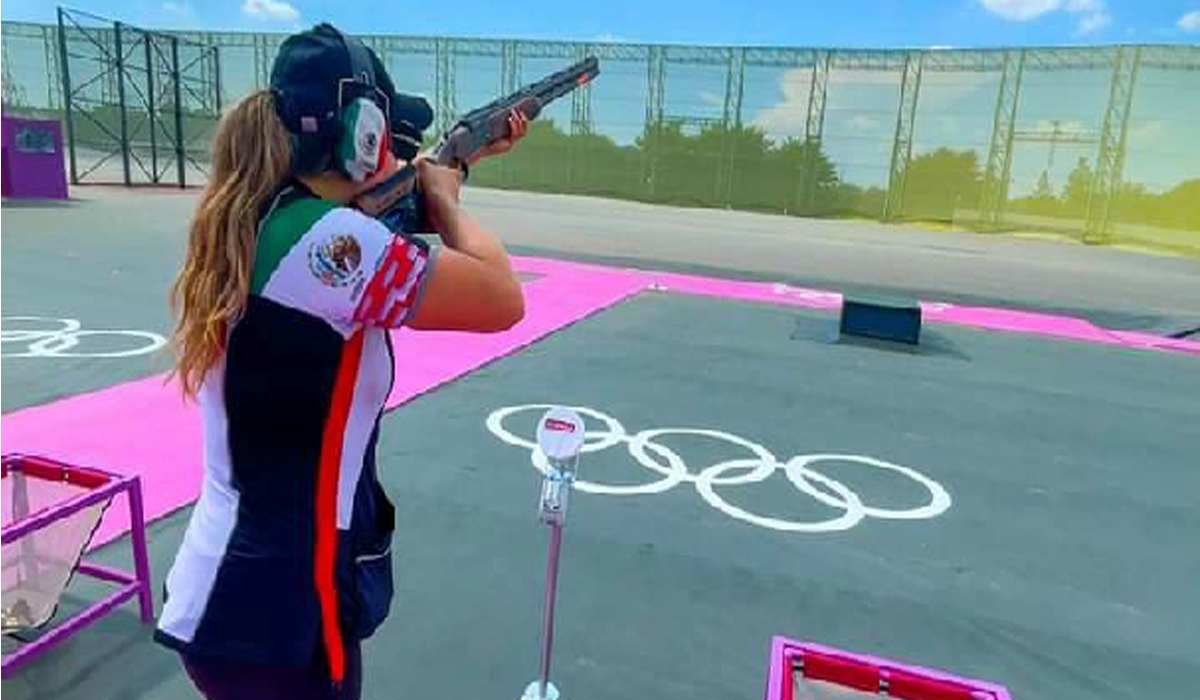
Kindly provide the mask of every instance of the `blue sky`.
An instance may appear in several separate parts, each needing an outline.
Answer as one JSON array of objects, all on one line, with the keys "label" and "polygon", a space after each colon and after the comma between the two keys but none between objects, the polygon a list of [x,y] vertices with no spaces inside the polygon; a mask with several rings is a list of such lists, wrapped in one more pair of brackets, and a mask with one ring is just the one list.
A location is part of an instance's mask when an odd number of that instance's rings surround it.
[{"label": "blue sky", "polygon": [[[759,0],[750,12],[736,12],[734,3],[709,0],[608,0],[601,2],[459,0],[446,12],[432,0],[369,4],[312,0],[66,0],[71,7],[141,26],[218,30],[287,31],[328,19],[351,33],[740,45],[859,47],[930,47],[1031,46],[1130,43],[1200,43],[1200,0],[820,0]],[[1035,135],[1061,132],[1084,140],[1051,148],[1044,138],[1018,142],[1012,172],[1014,194],[1030,193],[1044,171],[1059,188],[1079,157],[1094,160],[1111,77],[1110,68],[1065,71],[1030,70],[1022,81],[1017,130]],[[1142,70],[1129,121],[1125,176],[1160,192],[1200,173],[1200,73]],[[886,185],[895,127],[900,72],[835,69],[830,74],[822,144],[843,177],[859,185]],[[914,156],[944,146],[972,151],[986,159],[1000,75],[996,72],[927,71],[922,80],[913,136]],[[753,66],[745,72],[741,118],[776,142],[804,136],[811,69]],[[605,60],[600,79],[591,86],[593,128],[623,145],[633,142],[644,129],[647,70],[644,61]],[[669,64],[663,109],[670,118],[721,118],[726,81],[725,65]],[[457,106],[463,109],[495,97],[499,88],[500,62],[496,58],[461,56],[455,61]],[[5,45],[6,65],[33,105],[44,105],[50,100],[44,49],[39,42]],[[221,73],[225,100],[233,100],[255,88],[259,77],[251,48],[223,47]],[[401,90],[433,95],[435,70],[431,56],[384,55]],[[54,21],[54,6],[44,0],[7,0],[2,7],[4,20]],[[522,76],[530,78],[561,68],[560,60],[526,57],[521,60]],[[565,128],[570,122],[570,100],[561,100],[542,115]]]},{"label": "blue sky", "polygon": [[[76,0],[67,6],[144,26],[267,31],[287,30],[327,19],[352,32],[679,43],[865,47],[910,46],[1066,45],[1125,42],[1200,43],[1200,0],[760,0],[747,4],[713,0],[605,0],[601,2],[564,2],[560,0],[457,0],[453,4],[426,0],[395,0],[391,2],[349,2],[333,0]],[[52,21],[55,4],[42,0],[8,0],[2,4],[3,20]]]}]

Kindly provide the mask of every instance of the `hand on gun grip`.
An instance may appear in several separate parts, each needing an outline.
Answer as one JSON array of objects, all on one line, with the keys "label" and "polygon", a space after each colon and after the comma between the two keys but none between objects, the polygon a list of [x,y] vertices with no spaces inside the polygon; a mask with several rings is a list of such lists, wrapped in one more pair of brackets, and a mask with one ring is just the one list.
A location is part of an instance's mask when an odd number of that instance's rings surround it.
[{"label": "hand on gun grip", "polygon": [[503,154],[507,152],[522,138],[526,135],[530,119],[519,109],[512,109],[507,118],[507,135],[499,138],[491,142],[469,160],[472,165],[480,159]]}]

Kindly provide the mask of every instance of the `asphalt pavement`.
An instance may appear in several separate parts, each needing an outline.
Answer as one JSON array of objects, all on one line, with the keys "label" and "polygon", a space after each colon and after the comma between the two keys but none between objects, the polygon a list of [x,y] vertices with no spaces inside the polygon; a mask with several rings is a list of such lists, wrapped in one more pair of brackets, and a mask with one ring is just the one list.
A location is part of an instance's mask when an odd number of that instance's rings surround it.
[{"label": "asphalt pavement", "polygon": [[[366,697],[516,697],[536,673],[546,529],[535,520],[539,476],[520,440],[530,438],[538,408],[489,419],[507,407],[558,402],[587,409],[591,447],[579,465],[585,489],[571,501],[562,562],[554,680],[573,698],[758,698],[762,691],[770,637],[782,634],[1004,683],[1020,700],[1177,697],[1200,672],[1200,612],[1192,583],[1200,577],[1195,449],[1200,440],[1200,377],[1193,357],[950,327],[929,328],[918,350],[837,341],[835,317],[824,313],[650,292],[605,311],[393,411],[385,418],[380,453],[385,486],[399,507],[397,608],[366,650]],[[191,696],[175,658],[150,643],[131,610],[89,632],[3,686],[7,698],[141,699]],[[186,510],[151,526],[154,573],[161,581],[182,533]],[[128,561],[120,542],[100,554],[104,561]]]}]

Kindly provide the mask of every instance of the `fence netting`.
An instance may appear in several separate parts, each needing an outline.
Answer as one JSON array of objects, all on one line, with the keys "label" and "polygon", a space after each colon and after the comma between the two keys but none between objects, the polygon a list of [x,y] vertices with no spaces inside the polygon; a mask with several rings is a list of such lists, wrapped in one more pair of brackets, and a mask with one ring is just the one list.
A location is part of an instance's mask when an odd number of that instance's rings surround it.
[{"label": "fence netting", "polygon": [[[679,46],[367,36],[402,90],[425,95],[436,109],[436,126],[445,128],[457,114],[590,54],[601,58],[601,75],[595,82],[548,108],[519,149],[474,168],[471,180],[484,186],[812,216],[939,222],[983,230],[1052,231],[1098,242],[1127,241],[1200,251],[1200,45],[1138,45],[1038,49],[884,50]],[[195,32],[147,32],[122,25],[120,54],[112,23],[89,25],[82,13],[65,12],[66,73],[57,54],[59,28],[4,22],[5,109],[63,115],[69,97],[76,114],[79,167],[107,157],[119,175],[127,152],[133,181],[161,181],[183,156],[189,184],[201,179],[218,110],[265,84],[283,34]],[[123,88],[126,122],[123,138],[117,114]],[[178,43],[178,81],[174,76],[171,43]],[[167,119],[177,103],[180,124]]]}]

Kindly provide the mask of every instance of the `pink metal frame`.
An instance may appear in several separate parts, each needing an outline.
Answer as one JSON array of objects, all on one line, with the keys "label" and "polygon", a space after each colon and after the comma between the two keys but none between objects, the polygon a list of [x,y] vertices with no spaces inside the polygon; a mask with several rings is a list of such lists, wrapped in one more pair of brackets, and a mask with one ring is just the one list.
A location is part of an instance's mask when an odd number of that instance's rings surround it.
[{"label": "pink metal frame", "polygon": [[[909,700],[936,700],[962,697],[977,700],[1013,700],[1006,688],[995,683],[959,677],[942,671],[903,664],[892,660],[848,651],[814,643],[802,642],[778,636],[772,641],[765,700],[792,700],[794,674],[803,670],[807,658],[810,665],[843,666],[856,680],[865,683],[861,689],[878,693],[889,690],[887,697],[903,697]],[[897,693],[895,687],[901,679],[926,685],[929,689],[926,695]],[[868,682],[875,687],[865,687]]]},{"label": "pink metal frame", "polygon": [[30,533],[96,504],[103,503],[122,493],[127,493],[131,530],[131,540],[135,570],[133,574],[81,560],[75,569],[76,573],[119,585],[117,590],[11,653],[3,657],[2,674],[6,679],[14,671],[103,617],[136,596],[142,623],[150,623],[153,619],[153,604],[149,563],[146,547],[142,495],[138,476],[127,477],[91,468],[81,468],[39,456],[13,454],[2,456],[3,472],[31,467],[40,471],[55,470],[68,480],[75,478],[82,482],[101,484],[78,496],[31,514],[3,529],[2,542],[6,545]]}]

